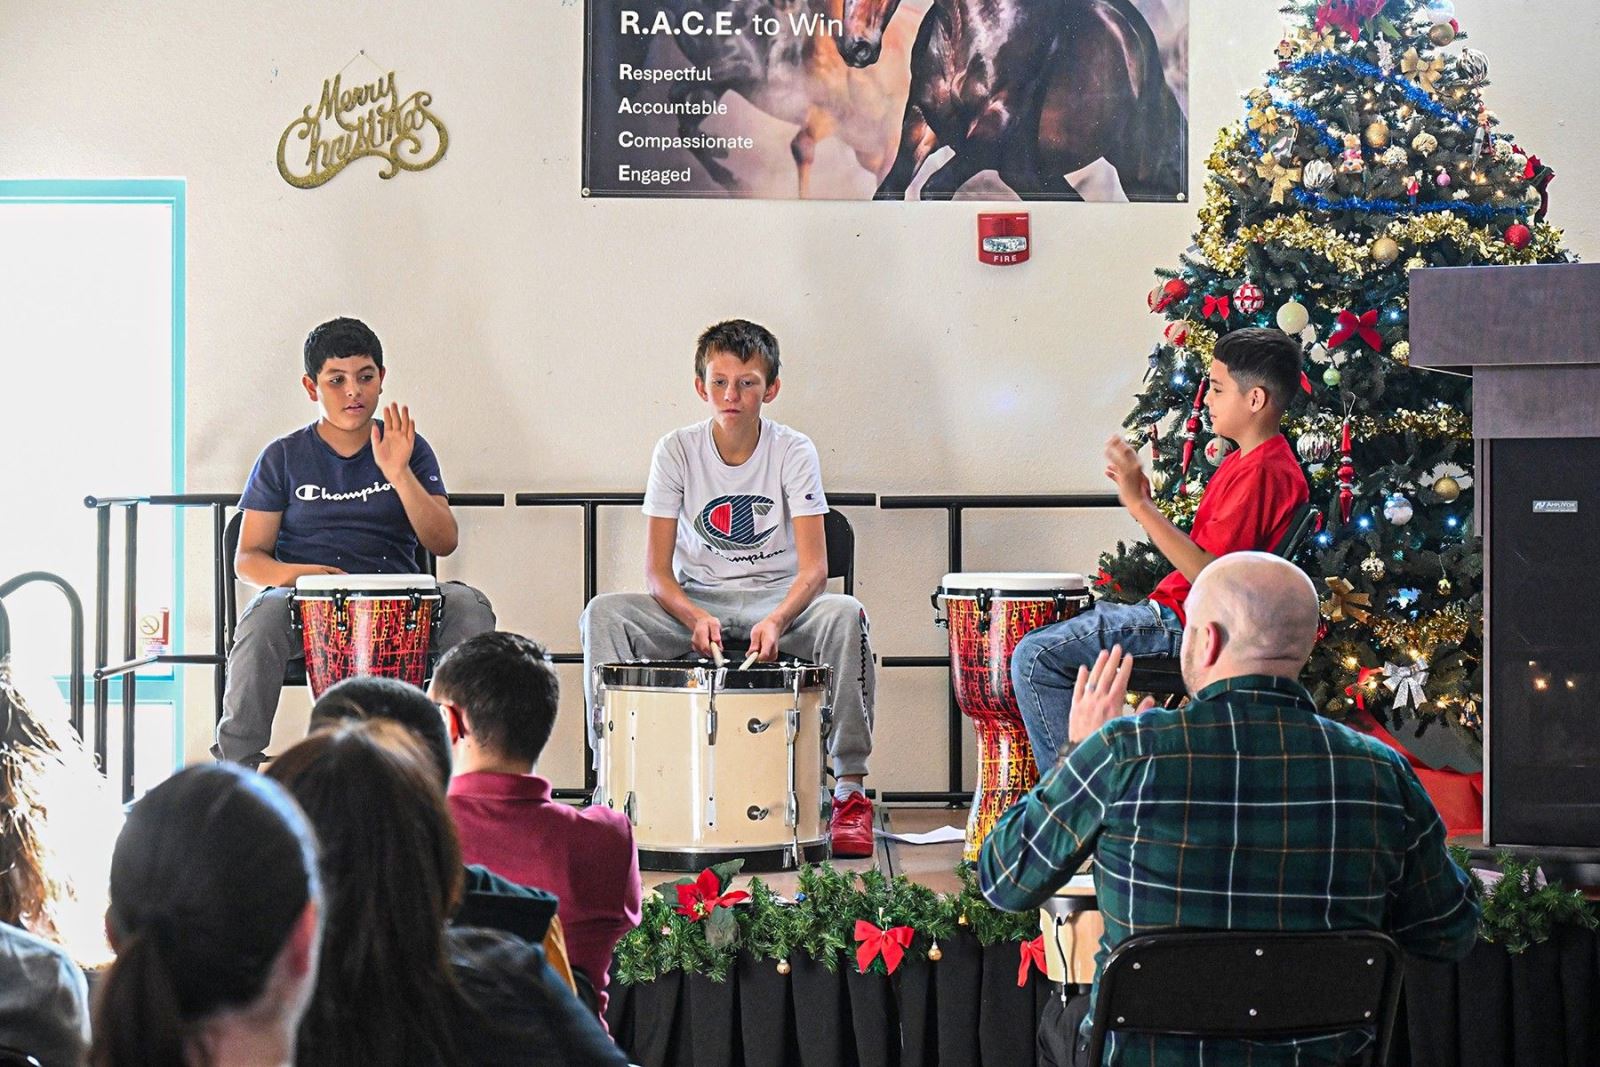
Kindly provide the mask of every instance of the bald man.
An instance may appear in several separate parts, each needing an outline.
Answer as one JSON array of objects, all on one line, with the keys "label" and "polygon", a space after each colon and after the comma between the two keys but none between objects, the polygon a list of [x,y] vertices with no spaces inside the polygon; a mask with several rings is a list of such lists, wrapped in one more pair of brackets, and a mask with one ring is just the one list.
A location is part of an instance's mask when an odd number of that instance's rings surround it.
[{"label": "bald man", "polygon": [[[1182,646],[1183,675],[1192,700],[1178,710],[1152,710],[1148,699],[1130,714],[1125,701],[1132,660],[1116,647],[1077,674],[1064,758],[1024,799],[1005,814],[982,846],[978,871],[981,892],[994,906],[1016,912],[1037,908],[1093,855],[1096,895],[1105,926],[1096,967],[1125,938],[1163,927],[1258,930],[1382,929],[1414,955],[1445,960],[1463,958],[1475,942],[1479,913],[1467,876],[1448,858],[1443,824],[1406,761],[1386,746],[1320,716],[1298,678],[1316,639],[1319,602],[1306,574],[1277,556],[1243,551],[1220,557],[1201,571],[1190,595]],[[1369,1034],[1357,1031],[1329,1038],[1253,1043],[1110,1034],[1106,1063],[1244,1065],[1351,1063],[1371,1043]],[[1084,1063],[1093,994],[1063,1010],[1056,998],[1040,1027],[1041,1063],[1065,1066]]]}]

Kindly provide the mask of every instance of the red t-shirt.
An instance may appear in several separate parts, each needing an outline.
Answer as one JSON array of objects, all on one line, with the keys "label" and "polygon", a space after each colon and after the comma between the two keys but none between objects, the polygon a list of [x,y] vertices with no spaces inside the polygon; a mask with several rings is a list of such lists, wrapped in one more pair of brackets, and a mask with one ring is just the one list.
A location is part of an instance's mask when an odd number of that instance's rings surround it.
[{"label": "red t-shirt", "polygon": [[603,1018],[613,949],[622,935],[640,923],[641,882],[631,825],[625,815],[602,806],[579,808],[552,801],[550,783],[540,776],[476,772],[457,775],[449,783],[448,798],[466,864],[479,864],[518,884],[544,889],[559,898],[558,911],[571,964],[585,972],[595,988]]},{"label": "red t-shirt", "polygon": [[[1295,510],[1309,500],[1309,489],[1301,468],[1285,437],[1279,433],[1246,454],[1236,451],[1226,457],[1206,485],[1190,534],[1196,545],[1216,556],[1238,551],[1272,551],[1286,533]],[[1184,620],[1183,606],[1193,584],[1176,569],[1153,589],[1149,600],[1169,607]]]}]

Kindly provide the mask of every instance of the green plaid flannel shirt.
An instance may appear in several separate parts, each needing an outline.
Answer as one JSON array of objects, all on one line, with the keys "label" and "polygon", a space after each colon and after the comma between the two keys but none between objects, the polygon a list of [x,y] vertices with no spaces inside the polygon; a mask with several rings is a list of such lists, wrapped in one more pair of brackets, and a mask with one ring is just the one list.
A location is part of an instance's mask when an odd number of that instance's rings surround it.
[{"label": "green plaid flannel shirt", "polygon": [[[1264,676],[1241,676],[1207,686],[1187,707],[1118,718],[1087,739],[1002,817],[983,844],[978,864],[979,884],[986,899],[999,909],[1021,911],[1039,907],[1093,852],[1096,893],[1105,928],[1096,959],[1096,979],[1109,952],[1125,938],[1163,927],[1258,930],[1382,929],[1413,955],[1445,960],[1463,957],[1475,942],[1480,912],[1468,878],[1447,856],[1443,824],[1404,757],[1378,742],[1316,715],[1309,693],[1296,681]],[[1346,1063],[1371,1041],[1360,1032],[1330,1038],[1253,1042],[1110,1034],[1107,1064],[1271,1066]]]}]

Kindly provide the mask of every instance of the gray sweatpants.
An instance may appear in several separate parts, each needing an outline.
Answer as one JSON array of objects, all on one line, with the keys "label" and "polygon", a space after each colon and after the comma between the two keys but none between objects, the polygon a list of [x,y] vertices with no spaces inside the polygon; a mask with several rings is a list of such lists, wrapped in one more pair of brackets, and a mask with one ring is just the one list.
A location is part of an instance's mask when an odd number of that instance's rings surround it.
[{"label": "gray sweatpants", "polygon": [[[252,764],[259,763],[270,738],[286,668],[290,660],[304,658],[302,639],[290,629],[290,588],[278,587],[264,590],[253,598],[238,621],[233,648],[228,656],[223,713],[211,751],[217,758]],[[438,585],[443,598],[443,624],[431,643],[436,651],[443,651],[467,638],[495,628],[495,615],[489,602],[478,590],[459,582],[443,582]]]},{"label": "gray sweatpants", "polygon": [[[780,638],[780,653],[833,668],[832,721],[829,749],[835,775],[866,774],[871,745],[875,680],[866,609],[853,596],[824,593],[815,599]],[[595,667],[622,661],[677,658],[691,652],[691,633],[646,593],[608,593],[592,599],[581,618],[590,744],[592,750],[600,714],[594,690]],[[783,601],[785,588],[752,591],[688,587],[684,590],[692,601],[719,619],[726,639],[748,640],[751,629]]]}]

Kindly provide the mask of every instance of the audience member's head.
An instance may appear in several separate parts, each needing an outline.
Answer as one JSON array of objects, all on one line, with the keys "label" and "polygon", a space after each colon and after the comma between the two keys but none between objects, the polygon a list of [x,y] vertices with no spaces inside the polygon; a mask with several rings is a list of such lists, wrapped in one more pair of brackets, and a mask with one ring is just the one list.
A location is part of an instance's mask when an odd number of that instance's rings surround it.
[{"label": "audience member's head", "polygon": [[559,702],[559,680],[543,646],[519,634],[500,631],[476,635],[453,647],[440,659],[430,689],[448,719],[458,750],[474,750],[485,759],[515,763],[523,774],[533,769],[553,730]]},{"label": "audience member's head", "polygon": [[390,720],[406,728],[423,744],[443,783],[448,783],[451,773],[451,742],[440,710],[421,689],[396,679],[373,676],[357,676],[342,681],[328,688],[316,702],[311,713],[310,730],[315,731],[327,725],[347,721]]},{"label": "audience member's head", "polygon": [[326,893],[325,964],[300,1034],[302,1061],[329,1065],[453,1061],[449,1019],[459,996],[448,961],[443,929],[462,892],[463,865],[433,755],[412,732],[394,722],[373,717],[370,721],[335,724],[316,731],[269,764],[267,774],[283,784],[300,803],[320,838]]},{"label": "audience member's head", "polygon": [[1263,552],[1240,552],[1223,555],[1202,569],[1185,603],[1187,619],[1182,645],[1182,673],[1191,695],[1220,679],[1251,674],[1298,678],[1310,654],[1318,630],[1319,608],[1315,587],[1303,571],[1282,558]]},{"label": "audience member's head", "polygon": [[133,806],[115,846],[110,875],[110,905],[104,922],[118,957],[104,980],[95,1010],[93,1062],[99,1067],[154,1064],[292,1062],[297,1024],[317,978],[320,895],[315,841],[298,807],[278,784],[229,763],[192,766],[157,786]]},{"label": "audience member's head", "polygon": [[67,719],[65,709],[52,696],[33,707],[15,684],[10,659],[0,659],[0,921],[60,944],[83,966],[100,966],[111,958],[104,936],[105,883],[118,814],[117,805]]}]

